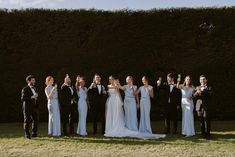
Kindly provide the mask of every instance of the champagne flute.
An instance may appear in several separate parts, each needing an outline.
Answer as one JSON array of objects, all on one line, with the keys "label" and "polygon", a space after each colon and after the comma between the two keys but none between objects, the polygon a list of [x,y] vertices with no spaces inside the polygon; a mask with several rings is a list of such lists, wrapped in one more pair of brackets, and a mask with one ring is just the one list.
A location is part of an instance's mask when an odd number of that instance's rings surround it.
[{"label": "champagne flute", "polygon": [[66,78],[69,78],[69,74],[66,74]]},{"label": "champagne flute", "polygon": [[162,81],[162,78],[160,76],[157,82],[157,86],[161,86],[160,85]]},{"label": "champagne flute", "polygon": [[177,82],[180,82],[181,80],[181,74],[178,74],[178,77]]}]

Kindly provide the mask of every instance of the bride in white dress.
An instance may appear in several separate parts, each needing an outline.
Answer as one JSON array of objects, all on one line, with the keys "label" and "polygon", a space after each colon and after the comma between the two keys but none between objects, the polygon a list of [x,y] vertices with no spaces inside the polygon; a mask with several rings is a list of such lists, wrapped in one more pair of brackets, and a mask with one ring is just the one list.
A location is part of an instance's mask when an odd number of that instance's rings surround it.
[{"label": "bride in white dress", "polygon": [[153,138],[157,139],[158,138],[163,138],[166,136],[163,134],[157,134],[145,133],[141,133],[137,131],[133,131],[126,128],[125,125],[124,119],[123,102],[120,94],[119,89],[121,86],[118,81],[119,80],[115,80],[113,76],[110,76],[109,79],[110,85],[108,85],[108,90],[109,96],[106,103],[106,121],[105,132],[104,136],[109,137],[130,137],[148,139]]}]

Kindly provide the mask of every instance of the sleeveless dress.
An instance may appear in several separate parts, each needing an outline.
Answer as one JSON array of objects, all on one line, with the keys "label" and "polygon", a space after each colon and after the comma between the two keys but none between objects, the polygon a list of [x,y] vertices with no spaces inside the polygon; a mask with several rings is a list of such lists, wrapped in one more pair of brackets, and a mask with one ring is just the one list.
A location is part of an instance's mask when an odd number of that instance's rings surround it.
[{"label": "sleeveless dress", "polygon": [[[151,103],[150,97],[148,91],[145,90],[144,86],[141,86],[139,89],[141,94],[140,105],[140,122],[139,131],[141,132],[148,133],[152,133],[150,117]],[[153,87],[151,86],[147,87],[150,88],[147,90],[153,90]]]},{"label": "sleeveless dress", "polygon": [[194,104],[192,99],[189,99],[189,97],[192,97],[193,93],[193,88],[189,87],[191,88],[186,89],[186,87],[182,87],[181,91],[182,93],[182,100],[181,104],[182,110],[182,135],[191,136],[195,135],[194,122],[194,116],[193,112],[194,108]]},{"label": "sleeveless dress", "polygon": [[78,121],[77,134],[84,136],[87,135],[86,126],[86,121],[88,108],[87,101],[87,93],[88,89],[85,87],[81,88],[80,88],[78,92],[79,99],[78,104],[78,116],[79,114]]},{"label": "sleeveless dress", "polygon": [[130,87],[129,85],[125,85],[124,87],[124,91],[125,95],[124,102],[125,120],[125,125],[128,129],[136,131],[138,131],[138,127],[137,112],[137,107],[136,98],[134,94],[133,95],[134,90],[138,89],[136,88],[138,87],[134,85]]},{"label": "sleeveless dress", "polygon": [[135,131],[129,130],[129,129],[125,127],[124,114],[123,108],[123,104],[119,91],[115,89],[111,88],[109,89],[108,90],[109,96],[106,103],[106,121],[105,132],[104,136],[109,137],[130,137],[137,138],[148,139],[155,138],[153,139],[163,138],[166,136],[164,135],[158,134],[142,133]]},{"label": "sleeveless dress", "polygon": [[[54,90],[50,98],[48,98],[48,102],[47,105],[49,114],[48,121],[48,134],[52,136],[60,136],[61,134],[61,128],[60,111],[58,98],[58,94],[57,90]],[[48,86],[45,88],[45,92],[49,94],[53,88],[53,86]]]}]

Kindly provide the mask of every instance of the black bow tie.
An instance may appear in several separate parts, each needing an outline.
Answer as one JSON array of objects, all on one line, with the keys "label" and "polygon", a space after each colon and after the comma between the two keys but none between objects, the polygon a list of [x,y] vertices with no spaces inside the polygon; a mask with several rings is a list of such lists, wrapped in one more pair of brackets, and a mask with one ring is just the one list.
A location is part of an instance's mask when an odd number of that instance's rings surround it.
[{"label": "black bow tie", "polygon": [[173,84],[167,84],[170,85],[175,85]]}]

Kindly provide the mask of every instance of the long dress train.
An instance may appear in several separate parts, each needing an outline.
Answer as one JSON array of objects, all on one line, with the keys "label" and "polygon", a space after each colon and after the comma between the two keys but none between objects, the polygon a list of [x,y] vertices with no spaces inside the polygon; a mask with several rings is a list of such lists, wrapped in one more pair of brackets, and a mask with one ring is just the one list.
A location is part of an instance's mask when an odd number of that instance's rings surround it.
[{"label": "long dress train", "polygon": [[126,128],[125,125],[124,119],[123,104],[119,91],[118,91],[115,89],[110,88],[108,91],[109,92],[109,96],[106,103],[106,123],[105,132],[104,136],[109,137],[130,137],[146,139],[150,139],[152,138],[156,139],[160,138],[164,138],[166,136],[163,134],[157,134],[145,133],[141,133],[137,131],[133,131]]}]

